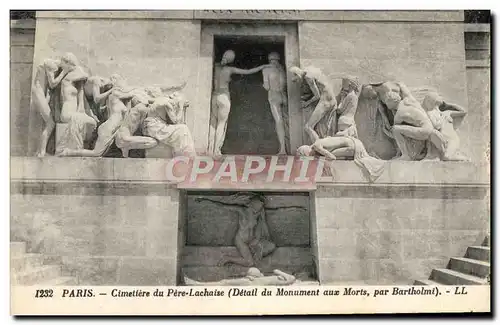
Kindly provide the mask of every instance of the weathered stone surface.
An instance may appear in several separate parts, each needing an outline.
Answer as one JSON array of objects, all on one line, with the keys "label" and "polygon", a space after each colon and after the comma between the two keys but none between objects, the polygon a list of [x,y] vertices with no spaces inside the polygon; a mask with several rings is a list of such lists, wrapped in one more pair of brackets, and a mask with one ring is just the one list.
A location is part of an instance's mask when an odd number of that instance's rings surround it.
[{"label": "weathered stone surface", "polygon": [[62,259],[63,267],[63,272],[66,274],[77,277],[79,281],[79,285],[113,285],[117,283],[117,271],[119,267],[119,259],[112,257],[82,257],[66,256]]},{"label": "weathered stone surface", "polygon": [[101,229],[98,229],[94,235],[95,237],[95,251],[96,255],[107,256],[105,255],[114,256],[145,256],[146,247],[145,246],[145,235],[143,231],[134,227],[126,228],[115,228],[105,227]]},{"label": "weathered stone surface", "polygon": [[11,31],[10,76],[11,74],[10,83],[10,148],[11,156],[25,156],[28,152],[28,133],[29,121],[28,119],[30,108],[32,67],[34,47],[34,30],[27,33],[22,33],[19,31]]},{"label": "weathered stone surface", "polygon": [[118,285],[140,285],[147,286],[158,285],[173,286],[177,284],[177,263],[175,259],[169,258],[123,258],[119,271]]}]

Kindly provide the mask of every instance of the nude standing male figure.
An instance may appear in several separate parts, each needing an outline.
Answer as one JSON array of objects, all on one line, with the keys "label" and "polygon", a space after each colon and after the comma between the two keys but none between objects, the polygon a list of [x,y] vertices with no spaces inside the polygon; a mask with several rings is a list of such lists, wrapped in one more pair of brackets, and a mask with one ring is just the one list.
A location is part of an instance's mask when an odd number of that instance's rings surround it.
[{"label": "nude standing male figure", "polygon": [[275,127],[280,146],[278,154],[281,155],[286,155],[285,138],[285,131],[282,112],[286,107],[287,103],[286,86],[286,77],[284,69],[279,61],[280,58],[278,53],[273,52],[268,55],[268,59],[271,66],[263,69],[262,71],[263,77],[263,86],[268,92],[268,100],[271,108],[271,112],[275,123]]},{"label": "nude standing male figure", "polygon": [[227,50],[223,55],[220,63],[216,63],[214,69],[214,85],[211,102],[211,113],[209,133],[209,144],[208,151],[215,156],[222,156],[221,149],[224,142],[229,114],[231,105],[229,87],[232,74],[248,75],[258,72],[271,65],[264,65],[251,69],[247,70],[229,66],[227,65],[235,61],[235,52],[231,50]]},{"label": "nude standing male figure", "polygon": [[294,66],[288,70],[293,74],[292,81],[297,82],[306,81],[313,94],[312,98],[302,104],[304,109],[317,100],[317,104],[304,128],[312,143],[321,138],[314,129],[314,128],[323,117],[337,108],[337,103],[334,91],[329,79],[317,68],[313,67],[307,67],[303,69]]},{"label": "nude standing male figure", "polygon": [[[44,157],[46,153],[46,149],[48,140],[55,127],[54,115],[49,105],[50,97],[50,91],[57,86],[69,71],[69,66],[61,64],[60,60],[47,59],[36,68],[36,72],[34,82],[32,89],[32,105],[40,114],[45,122],[45,126],[41,134],[39,147],[36,155],[39,157]],[[55,74],[61,66],[62,70],[56,78]]]}]

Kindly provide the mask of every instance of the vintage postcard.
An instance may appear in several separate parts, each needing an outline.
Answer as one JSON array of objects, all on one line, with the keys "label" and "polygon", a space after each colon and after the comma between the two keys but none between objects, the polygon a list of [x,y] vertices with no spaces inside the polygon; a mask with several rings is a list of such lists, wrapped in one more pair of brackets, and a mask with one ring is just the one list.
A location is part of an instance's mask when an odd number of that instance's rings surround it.
[{"label": "vintage postcard", "polygon": [[10,255],[11,315],[230,315],[490,312],[490,60],[490,11],[466,10],[396,10],[374,11],[318,10],[200,10],[101,11],[10,11]]}]

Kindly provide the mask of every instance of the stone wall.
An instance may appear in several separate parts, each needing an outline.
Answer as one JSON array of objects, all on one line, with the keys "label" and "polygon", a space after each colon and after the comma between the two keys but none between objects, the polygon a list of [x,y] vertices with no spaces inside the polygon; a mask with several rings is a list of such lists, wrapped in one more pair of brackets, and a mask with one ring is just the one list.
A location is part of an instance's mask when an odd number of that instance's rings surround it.
[{"label": "stone wall", "polygon": [[[489,230],[490,219],[489,176],[485,164],[429,162],[391,162],[376,183],[368,183],[359,168],[353,162],[337,161],[332,164],[335,180],[330,183],[319,183],[316,190],[310,193],[310,222],[307,226],[298,216],[289,220],[275,215],[273,228],[283,232],[273,234],[278,239],[290,238],[276,263],[285,266],[286,256],[293,257],[297,267],[306,261],[313,259],[321,283],[411,284],[413,280],[427,277],[432,268],[445,266],[450,257],[463,255],[467,246],[479,244]],[[191,245],[184,251],[189,235],[186,231],[187,196],[166,181],[164,172],[165,161],[161,159],[131,159],[49,158],[42,160],[34,158],[12,158],[11,165],[20,167],[12,169],[11,196],[11,223],[13,239],[32,228],[38,214],[47,226],[35,229],[44,229],[44,233],[34,235],[48,238],[45,249],[51,256],[61,256],[66,270],[78,275],[84,283],[101,284],[155,285],[159,284],[176,285],[180,274],[181,260],[192,253],[204,254],[203,247]],[[214,260],[230,243],[228,238],[223,237],[217,250],[211,253]],[[194,277],[197,273],[197,260],[193,260],[191,271]],[[224,224],[220,230],[230,231],[231,224]],[[310,231],[309,238],[304,229],[308,227]],[[310,246],[309,253],[301,250]]]},{"label": "stone wall", "polygon": [[491,78],[490,61],[490,24],[467,24],[465,30],[466,60],[467,85],[467,89],[469,101],[469,115],[466,121],[470,126],[470,130],[474,130],[469,135],[472,148],[473,156],[488,162],[490,158],[491,109],[491,104],[490,100],[491,96],[490,83]]},{"label": "stone wall", "polygon": [[[433,185],[428,184],[425,176],[419,179],[419,170],[414,171],[413,183],[396,185],[397,180],[392,184],[384,183],[377,185],[366,186],[357,182],[320,185],[315,193],[317,237],[313,241],[313,247],[317,247],[319,280],[323,283],[412,284],[412,280],[424,278],[428,278],[433,268],[445,268],[451,257],[463,257],[468,246],[481,244],[490,227],[490,210],[489,191],[483,167],[467,171],[463,168],[449,168],[448,180],[442,179]],[[456,179],[454,174],[469,175],[469,181]],[[426,167],[427,171],[435,169]]]},{"label": "stone wall", "polygon": [[[126,168],[117,164],[125,160],[118,159],[90,160],[61,158],[67,168],[55,168],[50,159],[44,160],[26,158],[12,161],[13,166],[20,166],[13,171],[11,187],[11,240],[22,240],[27,239],[32,249],[39,250],[47,256],[59,259],[68,275],[78,276],[82,284],[109,285],[177,285],[178,254],[179,218],[179,193],[172,185],[151,183],[147,178],[154,178],[164,165],[160,162],[154,169],[146,165],[135,165],[131,161],[139,162],[144,160],[128,160],[131,173],[124,172]],[[33,240],[43,238],[42,245],[33,248]],[[133,180],[141,177],[141,183]]]},{"label": "stone wall", "polygon": [[24,156],[27,154],[28,142],[27,134],[28,126],[28,118],[30,103],[34,46],[35,28],[35,23],[31,20],[25,20],[21,21],[13,21],[11,24],[10,37],[11,41],[10,52],[10,137],[11,141],[10,148],[10,154],[13,156]]}]

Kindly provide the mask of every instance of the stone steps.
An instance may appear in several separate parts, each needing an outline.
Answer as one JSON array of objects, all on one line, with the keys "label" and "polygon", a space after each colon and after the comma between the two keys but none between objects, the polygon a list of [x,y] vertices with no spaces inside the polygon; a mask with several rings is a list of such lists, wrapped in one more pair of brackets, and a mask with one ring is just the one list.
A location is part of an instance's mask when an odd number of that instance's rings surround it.
[{"label": "stone steps", "polygon": [[465,257],[452,257],[449,262],[447,268],[435,269],[432,270],[429,279],[423,280],[416,280],[413,285],[483,285],[488,284],[488,278],[490,274],[490,238],[488,234],[484,240],[481,246],[471,246],[467,248]]},{"label": "stone steps", "polygon": [[424,279],[426,280],[416,280],[414,283],[414,285],[419,285],[434,286],[438,286],[442,285],[442,284],[429,279]]},{"label": "stone steps", "polygon": [[486,279],[485,279],[471,275],[465,274],[461,272],[449,269],[435,269],[432,270],[430,279],[443,285],[479,285],[486,284]]},{"label": "stone steps", "polygon": [[46,281],[50,279],[53,279],[61,276],[61,266],[53,265],[44,265],[36,267],[18,273],[14,276],[14,280],[16,284],[21,285],[32,285]]},{"label": "stone steps", "polygon": [[489,262],[490,260],[490,247],[484,246],[471,246],[467,248],[467,249],[465,257],[468,258],[482,261],[486,261]]},{"label": "stone steps", "polygon": [[10,242],[11,256],[10,262],[11,276],[11,281],[13,285],[45,285],[49,286],[62,285],[77,285],[77,279],[73,277],[62,276],[62,269],[61,265],[55,264],[45,264],[50,262],[50,260],[42,254],[30,253],[26,253],[26,243],[22,242]]},{"label": "stone steps", "polygon": [[39,286],[49,286],[68,285],[76,285],[78,284],[75,278],[73,277],[61,276],[44,282],[38,283],[36,284]]},{"label": "stone steps", "polygon": [[28,253],[26,254],[20,255],[16,255],[11,258],[11,270],[21,272],[24,270],[40,266],[44,264],[45,259],[43,255],[39,254]]},{"label": "stone steps", "polygon": [[449,268],[463,273],[476,276],[481,278],[485,277],[489,274],[490,270],[490,263],[488,262],[467,258],[454,257],[450,259],[450,264]]}]

